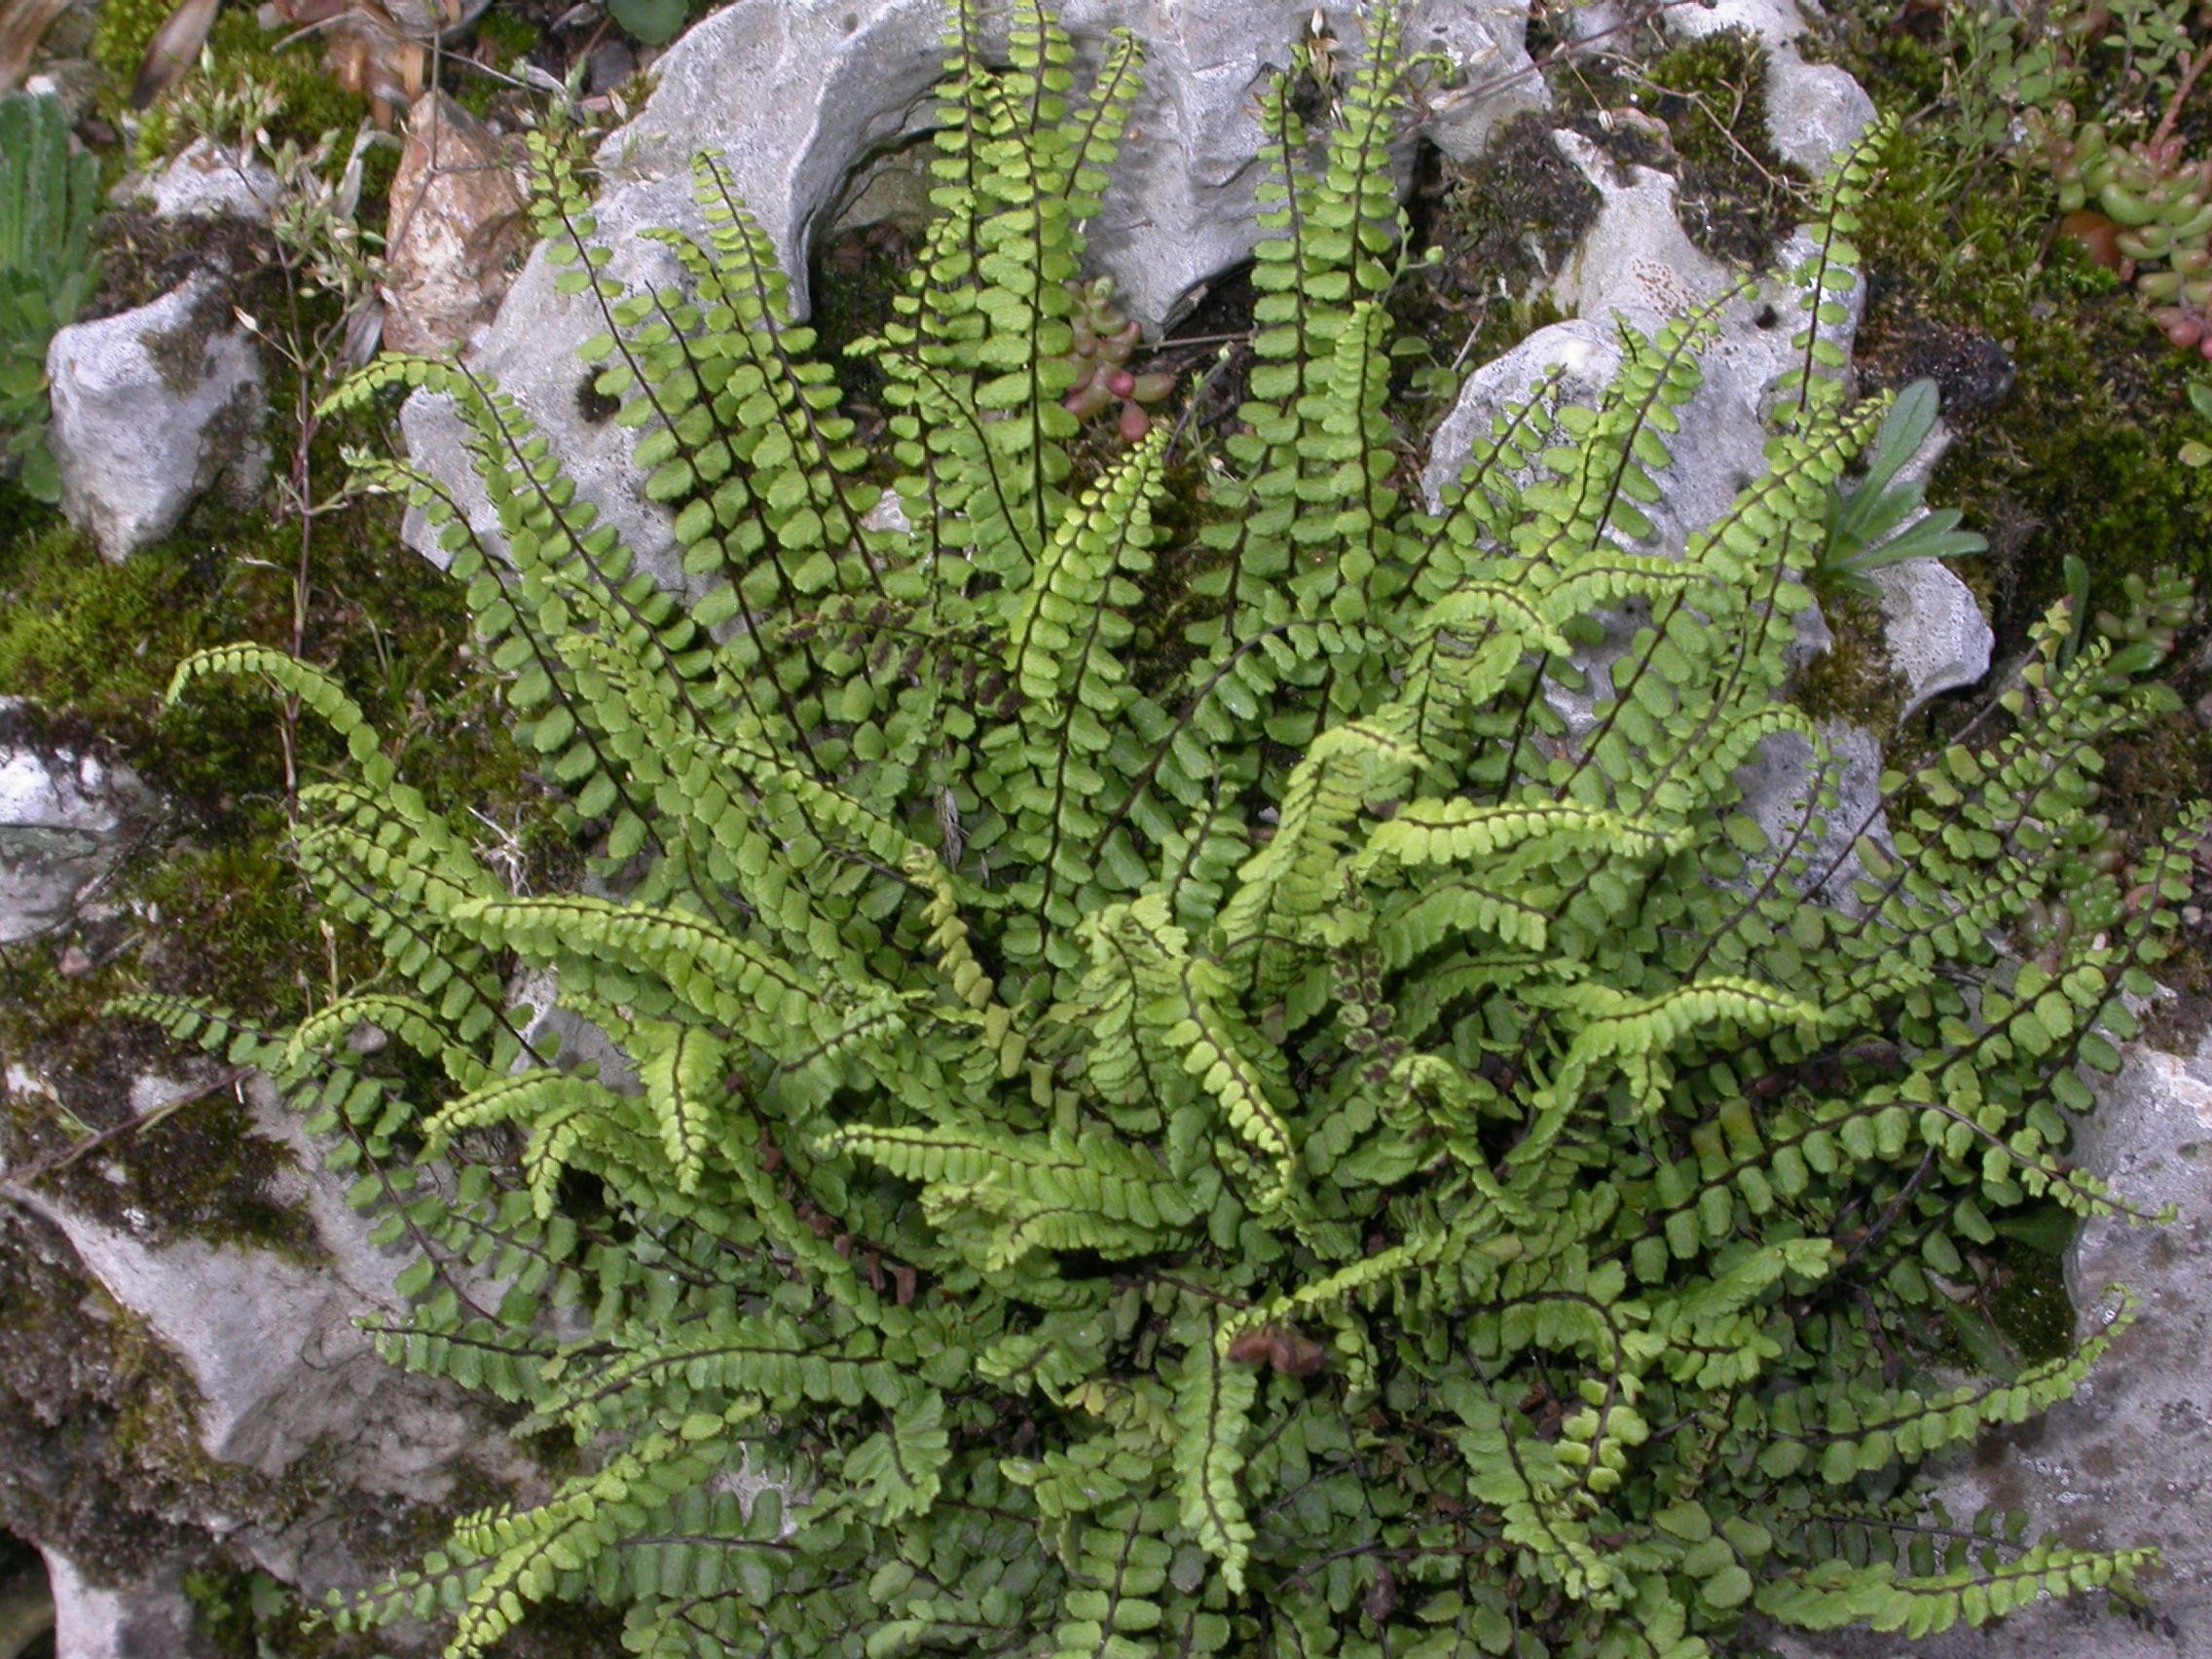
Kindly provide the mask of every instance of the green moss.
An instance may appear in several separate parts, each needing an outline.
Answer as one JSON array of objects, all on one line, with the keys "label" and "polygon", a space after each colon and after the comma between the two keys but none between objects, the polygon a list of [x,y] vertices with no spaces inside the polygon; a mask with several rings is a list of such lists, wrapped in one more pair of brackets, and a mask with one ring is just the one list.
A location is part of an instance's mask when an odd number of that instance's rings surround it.
[{"label": "green moss", "polygon": [[82,535],[54,521],[10,547],[0,546],[0,693],[28,697],[49,710],[80,717],[115,744],[164,791],[210,805],[250,777],[265,771],[277,753],[265,713],[195,708],[165,721],[160,702],[173,663],[191,650],[221,642],[255,619],[250,583],[233,586],[217,548],[179,540],[135,556],[122,566],[107,565]]},{"label": "green moss", "polygon": [[68,705],[106,724],[145,714],[147,699],[160,695],[169,661],[201,643],[188,589],[196,586],[191,564],[165,548],[115,567],[101,561],[87,537],[52,517],[0,554],[0,686],[52,706]]},{"label": "green moss", "polygon": [[1841,719],[1877,732],[1889,732],[1903,700],[1901,684],[1892,668],[1883,641],[1883,619],[1877,602],[1861,595],[1845,593],[1824,598],[1823,608],[1834,638],[1832,646],[1802,669],[1794,688],[1795,699],[1809,717],[1817,720]]},{"label": "green moss", "polygon": [[484,61],[502,68],[516,57],[525,56],[535,49],[541,37],[540,30],[535,25],[505,10],[494,6],[478,22],[476,32],[478,55]]},{"label": "green moss", "polygon": [[1801,193],[1812,181],[1774,151],[1767,126],[1765,49],[1746,30],[1725,30],[1660,55],[1625,92],[1627,102],[1665,123],[1677,157],[1677,215],[1693,243],[1713,256],[1756,270],[1765,269],[1801,215]]},{"label": "green moss", "polygon": [[1393,314],[1409,335],[1429,341],[1437,367],[1464,367],[1488,361],[1561,315],[1546,291],[1551,278],[1597,214],[1600,195],[1558,150],[1550,135],[1554,121],[1533,113],[1503,125],[1478,162],[1464,166],[1445,165],[1418,180],[1414,203],[1414,246],[1437,246],[1442,260],[1413,271],[1392,299]]},{"label": "green moss", "polygon": [[107,79],[110,94],[127,99],[151,39],[174,9],[174,0],[104,0],[98,11],[92,47],[92,57]]},{"label": "green moss", "polygon": [[[258,1132],[251,1113],[229,1092],[185,1106],[139,1134],[119,1141],[48,1180],[75,1208],[153,1245],[183,1237],[267,1251],[286,1260],[312,1265],[325,1260],[307,1216],[275,1199],[271,1184],[293,1161],[287,1148]],[[156,1055],[151,1063],[173,1062],[174,1055]]]},{"label": "green moss", "polygon": [[[2090,608],[2120,609],[2122,579],[2169,568],[2212,583],[2212,476],[2177,463],[2184,443],[2212,437],[2187,400],[2188,383],[2206,374],[2203,361],[2170,349],[2132,291],[2055,235],[2056,201],[2045,175],[1975,140],[1953,100],[1969,68],[1961,42],[1886,27],[1872,15],[1838,20],[1825,47],[1866,84],[1880,105],[1907,117],[1882,187],[1864,211],[1858,240],[1867,263],[1868,303],[1855,356],[1863,384],[1874,390],[1929,374],[1937,379],[1956,438],[1929,488],[1932,502],[1957,507],[1991,543],[1989,554],[1953,565],[1990,610],[1999,663],[2022,649],[2029,626],[2065,593],[2064,560],[2077,555],[2090,572]],[[2212,796],[2212,737],[2184,716],[2112,745],[2101,808],[2141,846],[2194,801]],[[2160,966],[2161,977],[2194,991],[2212,990],[2212,962],[2203,938],[2184,930],[2180,953]],[[1961,714],[1939,705],[1915,720],[1905,744],[1936,744]],[[2173,666],[2185,701],[2207,690],[2186,645]]]},{"label": "green moss", "polygon": [[[2175,463],[2183,441],[2207,435],[2187,402],[2186,385],[2204,365],[2167,347],[2133,293],[2053,235],[2056,204],[2041,173],[1950,145],[1939,119],[1909,120],[1890,158],[1887,181],[1863,213],[1860,243],[1869,267],[1868,308],[1857,355],[1877,386],[1899,381],[1914,372],[1901,358],[1931,329],[1967,331],[2009,357],[2017,374],[2009,397],[1988,411],[1949,409],[1960,434],[1933,484],[1930,498],[1959,507],[1994,543],[1983,577],[1996,610],[2001,653],[2018,647],[2029,622],[2064,592],[2060,561],[2071,552],[2089,564],[2093,604],[2113,604],[2122,575],[2173,565],[2203,580],[2212,571],[2212,481]],[[1879,54],[1852,64],[1883,105],[1913,115],[1941,60],[1934,46],[1877,36]]]},{"label": "green moss", "polygon": [[[311,38],[279,53],[275,48],[285,35],[262,30],[251,7],[220,12],[206,40],[218,81],[228,85],[243,74],[278,92],[283,104],[270,128],[272,139],[312,145],[326,131],[348,138],[370,113],[367,99],[341,87],[325,67],[322,54]],[[107,77],[100,104],[112,116],[123,114],[148,42],[171,9],[170,0],[113,0],[102,9],[94,43],[94,57]],[[142,114],[138,149],[142,160],[176,153],[202,134],[184,129],[171,100],[165,100]]]},{"label": "green moss", "polygon": [[2059,1256],[2009,1240],[2000,1249],[1986,1305],[1993,1323],[2027,1365],[2057,1359],[2073,1351],[2076,1313],[2067,1293]]},{"label": "green moss", "polygon": [[[0,518],[0,695],[27,696],[60,726],[96,734],[154,787],[169,808],[160,838],[128,866],[108,897],[133,908],[107,940],[87,939],[100,971],[68,980],[53,972],[59,940],[7,952],[0,1037],[15,1052],[91,1021],[110,995],[134,986],[205,996],[257,1016],[284,1017],[377,970],[380,958],[348,928],[326,940],[317,917],[302,904],[286,852],[285,756],[273,702],[250,684],[207,683],[166,710],[163,697],[175,662],[196,648],[246,638],[292,645],[294,581],[301,555],[299,524],[203,502],[173,537],[117,567],[104,564],[87,540],[49,512]],[[467,651],[464,613],[455,584],[398,542],[398,505],[367,498],[318,519],[310,547],[303,654],[336,672],[387,737],[407,777],[443,807],[479,810],[496,825],[516,827],[523,869],[541,875],[572,853],[533,808],[540,793],[500,733],[504,716]],[[312,719],[298,727],[297,777],[303,784],[341,769],[345,749]],[[367,424],[323,429],[314,448],[314,478],[342,476],[339,443],[370,441]],[[289,399],[280,382],[271,388],[279,410]]]}]

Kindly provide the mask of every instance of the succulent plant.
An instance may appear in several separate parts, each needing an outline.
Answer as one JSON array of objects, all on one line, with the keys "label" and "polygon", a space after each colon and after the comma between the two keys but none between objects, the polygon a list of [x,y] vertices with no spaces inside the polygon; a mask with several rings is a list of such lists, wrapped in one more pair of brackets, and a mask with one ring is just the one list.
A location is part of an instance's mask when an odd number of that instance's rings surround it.
[{"label": "succulent plant", "polygon": [[96,203],[97,164],[88,153],[72,153],[68,118],[57,97],[14,93],[0,98],[0,477],[18,471],[25,491],[42,500],[58,498],[58,478],[44,440],[48,407],[45,363],[48,343],[89,300],[98,277],[89,234]]},{"label": "succulent plant", "polygon": [[2133,265],[2134,285],[2173,346],[2212,358],[2212,159],[2190,160],[2179,135],[2115,145],[2102,123],[2077,123],[2072,105],[2062,100],[2046,111],[2029,109],[2024,118],[2032,151],[2057,183],[2066,231],[2105,260],[2114,255]]},{"label": "succulent plant", "polygon": [[1151,422],[1145,407],[1165,400],[1174,387],[1174,376],[1164,373],[1134,374],[1126,365],[1143,338],[1140,325],[1113,305],[1114,282],[1109,276],[1086,283],[1068,283],[1078,302],[1069,319],[1074,339],[1067,357],[1077,372],[1062,405],[1080,420],[1088,421],[1119,403],[1118,433],[1125,443],[1138,443],[1149,433]]}]

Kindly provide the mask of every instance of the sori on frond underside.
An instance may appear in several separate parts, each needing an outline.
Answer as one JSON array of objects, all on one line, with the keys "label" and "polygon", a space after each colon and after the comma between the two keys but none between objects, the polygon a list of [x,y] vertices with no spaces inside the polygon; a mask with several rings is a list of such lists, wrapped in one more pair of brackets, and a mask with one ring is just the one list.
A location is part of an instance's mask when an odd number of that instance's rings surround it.
[{"label": "sori on frond underside", "polygon": [[[547,1598],[621,1605],[638,1654],[1184,1653],[1707,1655],[1752,1606],[1786,1623],[1928,1631],[2051,1593],[2128,1589],[2148,1551],[2081,1551],[1936,1510],[1913,1474],[1923,1456],[2064,1397],[2110,1340],[1953,1386],[1931,1346],[2000,1230],[2139,1211],[2061,1157],[2167,930],[2196,825],[2138,844],[2118,871],[2080,859],[2102,741],[2168,706],[2153,646],[2072,645],[2062,610],[1994,707],[1926,769],[1885,781],[1886,841],[1839,816],[1822,736],[1787,702],[1787,663],[1831,490],[1884,418],[1835,376],[1852,229],[1889,130],[1870,132],[1824,189],[1767,471],[1684,547],[1654,540],[1676,433],[1727,298],[1648,337],[1621,328],[1622,369],[1592,409],[1538,384],[1495,421],[1434,515],[1410,492],[1416,438],[1392,424],[1392,292],[1407,254],[1390,162],[1413,79],[1389,10],[1367,12],[1310,143],[1291,86],[1267,92],[1254,328],[1219,372],[1243,397],[1226,423],[1163,413],[1133,445],[1080,397],[1085,242],[1139,85],[1139,43],[1111,36],[1088,81],[1053,18],[1024,3],[1000,53],[967,3],[952,11],[931,227],[872,358],[889,432],[871,454],[718,158],[695,164],[705,236],[666,236],[684,280],[635,294],[612,281],[572,155],[537,138],[537,229],[604,330],[585,351],[682,545],[691,600],[643,573],[515,400],[461,364],[386,358],[342,395],[433,392],[464,422],[499,535],[480,535],[438,479],[364,457],[360,474],[429,514],[568,830],[595,850],[591,891],[515,893],[395,769],[363,710],[321,671],[255,645],[201,654],[177,674],[254,677],[319,712],[349,742],[356,775],[304,790],[296,854],[321,903],[382,943],[386,973],[281,1033],[222,1010],[141,997],[125,1006],[276,1077],[406,1264],[378,1342],[394,1362],[495,1393],[583,1450],[547,1500],[466,1515],[420,1567],[336,1601],[342,1623],[450,1616],[455,1656],[481,1653]],[[1764,830],[1746,812],[1738,774],[1768,738],[1795,733],[1816,756],[1801,818]],[[1643,618],[1602,674],[1576,665],[1597,611]],[[526,1025],[506,993],[518,969],[555,977],[561,1019]],[[2078,925],[2021,952],[2022,918],[2056,904]],[[1545,684],[1587,688],[1594,721],[1569,733]],[[344,1041],[364,1021],[397,1040],[370,1055]]]}]

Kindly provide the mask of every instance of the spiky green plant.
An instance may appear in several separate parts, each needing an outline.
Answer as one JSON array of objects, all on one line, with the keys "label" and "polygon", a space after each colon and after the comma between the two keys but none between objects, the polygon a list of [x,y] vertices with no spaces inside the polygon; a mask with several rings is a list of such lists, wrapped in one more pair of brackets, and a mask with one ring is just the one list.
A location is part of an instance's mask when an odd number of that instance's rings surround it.
[{"label": "spiky green plant", "polygon": [[0,476],[17,471],[24,490],[40,500],[58,500],[59,479],[45,441],[47,415],[46,353],[53,335],[75,318],[97,285],[97,263],[90,244],[90,229],[97,207],[97,160],[72,147],[69,119],[58,97],[18,93],[0,96]]},{"label": "spiky green plant", "polygon": [[[1835,177],[1803,288],[1802,359],[1762,477],[1687,547],[1657,546],[1651,519],[1715,310],[1640,338],[1596,409],[1536,391],[1498,421],[1435,517],[1407,496],[1411,450],[1389,421],[1390,298],[1404,245],[1388,153],[1402,116],[1393,18],[1378,11],[1315,168],[1287,88],[1272,92],[1247,395],[1218,456],[1194,462],[1164,423],[1127,451],[1089,437],[1067,407],[1082,242],[1136,85],[1137,46],[1118,36],[1081,96],[1051,16],[1019,6],[1007,69],[988,69],[966,0],[955,11],[932,230],[895,321],[870,344],[892,412],[889,455],[870,460],[720,165],[696,165],[709,239],[669,236],[684,284],[621,293],[565,154],[540,143],[540,227],[608,325],[587,352],[675,526],[697,601],[657,586],[573,487],[525,411],[463,366],[387,360],[347,395],[415,387],[453,399],[501,528],[488,544],[431,478],[369,462],[438,524],[529,748],[598,852],[591,892],[513,892],[395,770],[358,708],[314,669],[252,645],[194,657],[177,676],[257,675],[331,720],[359,775],[301,791],[300,863],[325,904],[380,940],[388,972],[282,1033],[182,1002],[129,1004],[279,1079],[407,1262],[386,1353],[528,1408],[522,1433],[571,1433],[583,1462],[545,1503],[469,1514],[419,1569],[339,1603],[347,1623],[451,1613],[454,1656],[478,1654],[548,1597],[621,1604],[638,1654],[1195,1654],[1700,1656],[1745,1615],[1923,1632],[2050,1594],[2126,1587],[2149,1553],[2078,1551],[1934,1510],[1911,1477],[1921,1458],[2066,1395],[2108,1340],[2012,1375],[1940,1383],[1917,1336],[2005,1214],[2140,1216],[2058,1153],[2157,949],[2190,831],[2142,849],[2125,876],[2061,859],[2095,788],[2096,742],[2164,706],[2153,643],[2057,659],[2061,615],[1997,707],[1935,765],[1887,787],[1888,840],[1817,787],[1802,817],[1761,830],[1738,781],[1767,740],[1823,743],[1783,692],[1830,489],[1882,417],[1843,403],[1831,340],[1879,133]],[[2040,962],[2008,954],[2009,931],[2047,900],[2081,920]],[[553,974],[571,1045],[516,1013],[511,976]],[[1598,610],[1634,620],[1623,651],[1584,651]],[[370,1057],[343,1042],[363,1021],[398,1040]],[[883,466],[910,530],[883,526]]]},{"label": "spiky green plant", "polygon": [[1922,379],[1899,390],[1869,448],[1865,472],[1848,493],[1831,485],[1821,553],[1812,574],[1815,589],[1849,591],[1875,598],[1880,592],[1866,572],[1875,569],[1919,558],[1951,558],[1987,551],[1987,541],[1978,535],[1957,529],[1963,515],[1952,507],[1924,512],[1925,484],[1919,481],[1899,482],[1898,474],[1915,457],[1936,425],[1939,401],[1936,382]]}]

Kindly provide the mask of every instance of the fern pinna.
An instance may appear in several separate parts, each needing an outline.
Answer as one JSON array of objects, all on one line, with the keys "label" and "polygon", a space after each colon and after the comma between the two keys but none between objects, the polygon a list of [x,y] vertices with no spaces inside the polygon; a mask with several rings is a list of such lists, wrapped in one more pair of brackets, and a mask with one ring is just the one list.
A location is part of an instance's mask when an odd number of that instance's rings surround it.
[{"label": "fern pinna", "polygon": [[[621,1604],[638,1654],[1698,1654],[1727,1647],[1744,1616],[1927,1632],[2050,1594],[2127,1587],[2148,1552],[2083,1553],[1931,1508],[1917,1461],[2066,1395],[2100,1348],[1955,1386],[1930,1380],[1923,1328],[2009,1213],[2135,1214],[2058,1154],[2157,952],[2190,835],[2089,860],[2098,742],[2165,705],[2153,646],[2079,648],[2056,614],[1998,707],[1932,765],[1886,781],[1887,823],[1839,821],[1824,759],[1804,810],[1770,835],[1746,811],[1741,771],[1769,739],[1823,740],[1783,694],[1829,490],[1882,417],[1844,398],[1829,341],[1879,132],[1831,180],[1805,289],[1802,356],[1759,479],[1687,546],[1660,545],[1649,518],[1718,308],[1641,338],[1596,409],[1534,390],[1498,421],[1437,515],[1419,510],[1391,411],[1389,295],[1405,255],[1388,154],[1405,110],[1392,16],[1377,10],[1321,141],[1274,90],[1246,396],[1224,437],[1165,423],[1130,447],[1074,412],[1083,240],[1137,83],[1138,45],[1117,38],[1080,93],[1067,37],[1028,0],[998,68],[959,0],[927,243],[872,355],[890,411],[888,454],[866,453],[756,228],[710,155],[695,169],[710,235],[669,238],[687,279],[653,294],[617,290],[567,154],[541,142],[539,228],[608,324],[588,353],[682,543],[689,600],[643,574],[515,404],[463,366],[387,359],[344,395],[425,389],[461,411],[501,529],[489,546],[430,477],[364,461],[439,524],[517,720],[597,860],[588,892],[515,893],[395,771],[359,709],[312,667],[243,645],[192,658],[177,676],[257,675],[337,725],[360,775],[303,791],[298,857],[320,899],[382,942],[387,975],[282,1034],[183,1003],[130,1005],[283,1081],[407,1259],[388,1357],[496,1393],[583,1451],[545,1503],[468,1514],[420,1568],[339,1603],[343,1622],[452,1614],[452,1654],[477,1654],[548,1597]],[[521,971],[556,977],[569,1051],[514,1011]],[[365,1021],[399,1040],[370,1056],[344,1043]]]}]

